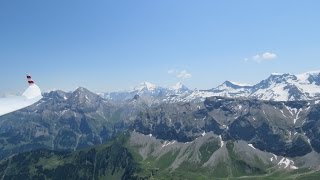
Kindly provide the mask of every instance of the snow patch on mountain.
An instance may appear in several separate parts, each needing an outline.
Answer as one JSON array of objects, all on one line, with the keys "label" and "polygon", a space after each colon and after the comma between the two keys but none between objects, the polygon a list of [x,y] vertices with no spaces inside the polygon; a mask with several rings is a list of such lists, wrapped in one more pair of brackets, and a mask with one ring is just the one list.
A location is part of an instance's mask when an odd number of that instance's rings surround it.
[{"label": "snow patch on mountain", "polygon": [[231,83],[238,86],[243,86],[241,87],[246,86],[253,86],[250,84],[243,83],[232,81],[230,81]]},{"label": "snow patch on mountain", "polygon": [[224,142],[221,135],[219,135],[220,143],[220,147],[221,149],[224,145]]},{"label": "snow patch on mountain", "polygon": [[166,147],[167,146],[172,145],[176,143],[176,141],[170,141],[172,142],[168,141],[165,141],[163,145],[162,144],[162,148]]},{"label": "snow patch on mountain", "polygon": [[294,169],[298,169],[298,167],[294,166],[294,161],[291,160],[287,158],[283,157],[278,164],[278,166],[287,169],[285,168]]},{"label": "snow patch on mountain", "polygon": [[254,149],[257,149],[252,145],[254,144],[248,144],[248,146]]}]

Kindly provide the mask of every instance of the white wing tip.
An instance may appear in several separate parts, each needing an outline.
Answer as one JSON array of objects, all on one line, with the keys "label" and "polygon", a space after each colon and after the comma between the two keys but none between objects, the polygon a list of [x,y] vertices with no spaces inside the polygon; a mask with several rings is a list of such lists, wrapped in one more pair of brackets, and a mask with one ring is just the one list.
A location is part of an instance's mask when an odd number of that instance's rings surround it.
[{"label": "white wing tip", "polygon": [[29,85],[29,86],[25,92],[23,93],[23,97],[24,96],[29,99],[33,98],[40,97],[42,96],[40,88],[38,87],[32,79],[31,75],[27,74],[26,77],[27,75],[27,81]]}]

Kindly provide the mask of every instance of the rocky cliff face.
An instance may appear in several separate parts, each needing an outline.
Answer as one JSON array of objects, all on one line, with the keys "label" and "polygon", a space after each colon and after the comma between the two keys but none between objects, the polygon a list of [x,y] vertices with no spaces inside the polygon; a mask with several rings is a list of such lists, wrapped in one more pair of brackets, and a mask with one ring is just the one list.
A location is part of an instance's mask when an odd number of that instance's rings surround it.
[{"label": "rocky cliff face", "polygon": [[208,132],[212,132],[218,135],[222,135],[223,139],[228,140],[244,140],[252,144],[259,149],[274,153],[274,154],[292,157],[304,155],[314,150],[320,152],[316,145],[318,134],[315,129],[319,128],[316,122],[319,117],[315,114],[319,105],[314,102],[301,101],[297,102],[273,102],[243,99],[234,99],[214,97],[212,98],[207,98],[204,103],[194,104],[187,103],[185,104],[167,104],[155,107],[150,110],[141,113],[134,122],[132,128],[137,131],[146,134],[151,134],[156,138],[186,142],[193,140],[202,134]]}]

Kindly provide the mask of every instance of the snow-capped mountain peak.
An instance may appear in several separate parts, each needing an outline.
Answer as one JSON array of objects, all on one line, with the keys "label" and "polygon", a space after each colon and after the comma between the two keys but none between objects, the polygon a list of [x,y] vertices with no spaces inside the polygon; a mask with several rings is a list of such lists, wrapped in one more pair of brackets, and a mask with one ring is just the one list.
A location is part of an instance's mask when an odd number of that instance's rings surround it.
[{"label": "snow-capped mountain peak", "polygon": [[180,82],[177,83],[170,88],[173,90],[178,90],[184,87],[186,87]]},{"label": "snow-capped mountain peak", "polygon": [[218,96],[229,97],[239,96],[239,94],[246,96],[249,95],[250,89],[253,86],[247,85],[236,83],[229,81],[225,81],[224,83],[220,85],[215,88],[211,89],[210,91],[214,93],[214,96]]},{"label": "snow-capped mountain peak", "polygon": [[236,89],[250,87],[252,87],[252,85],[241,83],[230,81],[225,81],[225,82],[217,87],[219,89],[229,88]]},{"label": "snow-capped mountain peak", "polygon": [[254,85],[246,85],[233,82],[229,81],[226,81],[222,84],[210,90],[213,96],[236,97],[241,97],[254,98],[264,100],[284,101],[303,100],[309,100],[316,99],[320,98],[320,71],[312,71],[296,75],[285,73],[273,73],[266,79]]},{"label": "snow-capped mountain peak", "polygon": [[170,88],[169,89],[175,92],[180,93],[190,92],[190,89],[180,82],[177,83]]},{"label": "snow-capped mountain peak", "polygon": [[270,74],[272,75],[270,76],[279,76],[284,74],[285,73],[274,72]]},{"label": "snow-capped mountain peak", "polygon": [[273,73],[267,78],[254,85],[227,81],[216,87],[209,90],[190,90],[180,82],[169,88],[164,88],[160,86],[157,86],[151,83],[147,82],[142,83],[131,91],[127,92],[122,92],[106,93],[103,97],[114,100],[120,99],[124,100],[131,99],[137,94],[143,97],[147,97],[155,102],[159,102],[163,101],[170,102],[176,102],[203,101],[206,97],[213,96],[229,97],[233,98],[238,97],[244,97],[264,100],[283,101],[308,100],[320,99],[320,71],[311,71],[296,75],[285,73]]},{"label": "snow-capped mountain peak", "polygon": [[136,91],[141,91],[143,90],[152,91],[156,90],[157,86],[156,85],[149,82],[144,82],[140,84],[133,89]]},{"label": "snow-capped mountain peak", "polygon": [[320,75],[320,70],[318,71],[311,71],[296,75],[297,78],[302,82],[308,83],[312,83],[318,80],[315,79],[318,79],[319,81]]},{"label": "snow-capped mountain peak", "polygon": [[266,100],[284,101],[301,100],[309,100],[314,99],[320,97],[320,76],[319,71],[313,71],[295,75],[286,73],[282,74],[272,74],[266,79],[255,85],[251,92],[250,97]]}]

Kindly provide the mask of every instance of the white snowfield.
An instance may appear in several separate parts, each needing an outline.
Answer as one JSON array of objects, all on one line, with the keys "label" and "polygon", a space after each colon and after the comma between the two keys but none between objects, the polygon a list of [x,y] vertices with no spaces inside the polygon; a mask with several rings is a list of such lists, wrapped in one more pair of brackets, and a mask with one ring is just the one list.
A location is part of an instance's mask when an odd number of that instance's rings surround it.
[{"label": "white snowfield", "polygon": [[40,88],[35,84],[33,84],[29,86],[22,95],[23,96],[17,96],[4,98],[0,98],[0,116],[19,110],[29,106],[39,101],[42,97]]}]

